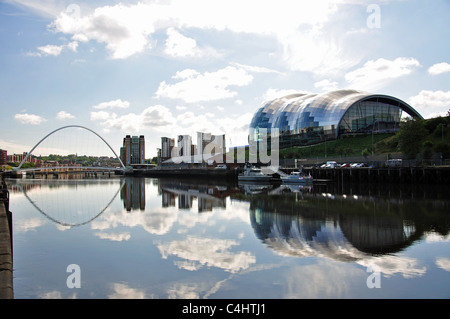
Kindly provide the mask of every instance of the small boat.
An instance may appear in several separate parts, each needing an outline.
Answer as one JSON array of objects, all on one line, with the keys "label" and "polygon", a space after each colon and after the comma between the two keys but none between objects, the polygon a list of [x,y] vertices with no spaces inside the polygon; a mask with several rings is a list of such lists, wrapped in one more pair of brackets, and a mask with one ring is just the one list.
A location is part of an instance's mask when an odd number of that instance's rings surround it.
[{"label": "small boat", "polygon": [[246,168],[243,173],[238,176],[238,180],[241,181],[262,182],[270,182],[272,178],[272,176],[270,175],[264,174],[260,168],[252,167],[248,168]]},{"label": "small boat", "polygon": [[282,182],[285,183],[312,183],[313,181],[313,179],[311,175],[304,175],[303,173],[296,171],[290,173],[290,175],[282,176],[281,177]]}]

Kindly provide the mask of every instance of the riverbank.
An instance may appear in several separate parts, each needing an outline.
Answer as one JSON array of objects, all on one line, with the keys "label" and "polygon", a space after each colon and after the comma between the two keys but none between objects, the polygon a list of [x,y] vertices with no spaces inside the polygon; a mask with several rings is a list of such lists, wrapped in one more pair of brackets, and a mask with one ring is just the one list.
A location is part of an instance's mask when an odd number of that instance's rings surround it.
[{"label": "riverbank", "polygon": [[1,175],[0,176],[0,299],[12,299],[14,295],[13,292],[13,268],[12,245],[12,219],[11,212],[9,212],[9,198],[6,186]]},{"label": "riverbank", "polygon": [[[303,172],[312,176],[315,181],[321,181],[325,180],[333,182],[372,183],[413,184],[411,183],[449,185],[450,183],[450,166],[441,166],[439,167],[394,167],[374,168],[370,167],[354,168],[312,168],[304,167]],[[151,177],[193,178],[218,179],[232,180],[236,181],[240,171],[228,169],[227,170],[199,168],[156,168],[158,169],[134,170],[126,174],[130,176]],[[288,174],[297,168],[280,168],[283,172]]]}]

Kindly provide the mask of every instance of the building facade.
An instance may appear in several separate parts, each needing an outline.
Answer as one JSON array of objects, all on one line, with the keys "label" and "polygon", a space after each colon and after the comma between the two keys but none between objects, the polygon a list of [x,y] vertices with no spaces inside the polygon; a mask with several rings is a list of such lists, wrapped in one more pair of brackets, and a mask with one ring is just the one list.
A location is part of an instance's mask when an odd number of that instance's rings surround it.
[{"label": "building facade", "polygon": [[225,135],[213,135],[210,133],[197,132],[197,146],[198,154],[213,154],[211,155],[220,154],[226,154],[226,148]]},{"label": "building facade", "polygon": [[173,138],[165,137],[161,137],[161,160],[163,161],[171,158],[172,156],[172,152],[175,146],[175,141]]},{"label": "building facade", "polygon": [[120,150],[120,156],[121,160],[125,166],[129,166],[133,164],[145,164],[145,138],[143,135],[137,136],[133,136],[127,135],[123,141],[123,146]]},{"label": "building facade", "polygon": [[4,150],[0,149],[0,166],[5,165],[7,165],[8,161],[6,160],[8,159],[7,156],[7,150]]},{"label": "building facade", "polygon": [[270,139],[275,133],[279,138],[279,147],[284,148],[294,146],[308,145],[339,138],[341,136],[351,134],[366,134],[376,132],[394,132],[399,130],[403,111],[412,117],[423,118],[420,114],[402,100],[391,96],[374,94],[353,90],[340,90],[321,94],[293,94],[274,99],[266,102],[256,111],[250,124],[249,135],[249,143],[260,142],[265,138]]},{"label": "building facade", "polygon": [[193,150],[192,143],[192,139],[190,135],[179,135],[178,138],[178,147],[177,152],[178,150],[178,156],[190,156],[194,155]]}]

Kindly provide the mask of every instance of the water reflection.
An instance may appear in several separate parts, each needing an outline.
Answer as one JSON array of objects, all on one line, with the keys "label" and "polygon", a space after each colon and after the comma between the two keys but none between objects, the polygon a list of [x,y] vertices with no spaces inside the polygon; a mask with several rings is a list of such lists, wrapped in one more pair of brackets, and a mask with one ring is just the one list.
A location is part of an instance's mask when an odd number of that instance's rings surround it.
[{"label": "water reflection", "polygon": [[[310,188],[302,192],[300,197],[296,194],[287,194],[267,196],[249,196],[251,223],[257,237],[273,250],[283,255],[302,256],[323,255],[341,261],[354,261],[370,255],[374,256],[395,253],[399,252],[421,238],[426,232],[437,232],[446,237],[449,231],[448,213],[450,206],[448,201],[440,200],[418,201],[392,197],[388,198],[381,198],[372,196],[320,193],[320,188],[313,192]],[[271,194],[274,190],[266,193]]]},{"label": "water reflection", "polygon": [[[91,186],[103,186],[106,184],[113,184],[109,180],[65,180],[62,184],[61,180],[49,179],[51,180],[20,180],[16,183],[9,186],[11,192],[21,192],[37,211],[48,219],[57,224],[66,227],[75,227],[89,224],[104,213],[115,199],[125,184],[123,180],[115,190],[107,193],[102,192],[101,196],[92,193]],[[72,202],[77,205],[67,205]]]},{"label": "water reflection", "polygon": [[[367,185],[316,184],[306,187],[299,185],[258,185],[196,180],[154,179],[121,177],[108,180],[70,181],[45,181],[21,180],[10,184],[15,222],[15,255],[17,296],[70,296],[64,281],[54,283],[44,275],[34,277],[33,261],[42,263],[42,274],[56,273],[71,263],[79,263],[83,269],[83,289],[76,292],[78,297],[91,297],[218,298],[340,297],[348,293],[358,297],[362,286],[365,296],[373,297],[366,287],[367,267],[377,266],[384,276],[415,278],[428,276],[427,283],[435,289],[434,277],[445,278],[449,270],[448,242],[450,228],[448,190],[431,188]],[[58,224],[56,228],[49,223],[28,223],[26,228],[17,227],[36,218],[28,199],[40,214],[48,215]],[[433,259],[422,255],[428,240],[440,239],[444,243],[432,253]],[[67,230],[60,223],[69,224],[66,215],[75,216],[86,226]],[[438,296],[448,296],[447,285],[443,285]],[[393,280],[391,287],[395,294],[397,281]],[[100,218],[91,219],[102,211]],[[42,247],[52,248],[43,252]],[[383,280],[383,288],[389,284]]]}]

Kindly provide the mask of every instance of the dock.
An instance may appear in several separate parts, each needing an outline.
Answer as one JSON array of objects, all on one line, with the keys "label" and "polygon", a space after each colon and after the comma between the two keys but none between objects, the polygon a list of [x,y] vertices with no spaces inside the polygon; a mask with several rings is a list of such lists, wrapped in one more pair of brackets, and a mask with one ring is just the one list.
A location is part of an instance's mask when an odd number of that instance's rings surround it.
[{"label": "dock", "polygon": [[353,168],[304,168],[303,170],[306,174],[310,173],[313,177],[315,181],[318,180],[330,181],[342,183],[374,183],[405,184],[425,184],[450,185],[450,166],[442,166],[440,167],[393,167],[373,168],[369,167]]}]

